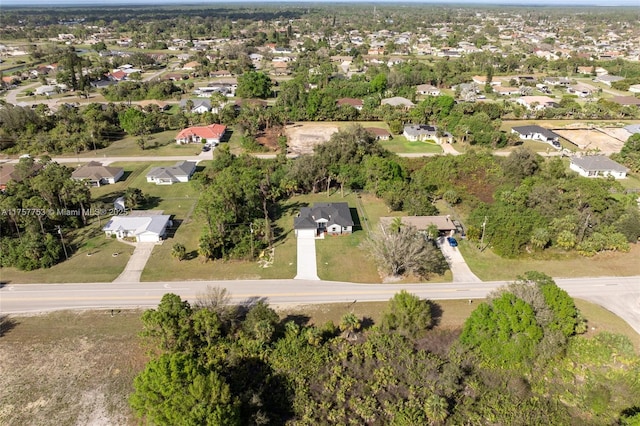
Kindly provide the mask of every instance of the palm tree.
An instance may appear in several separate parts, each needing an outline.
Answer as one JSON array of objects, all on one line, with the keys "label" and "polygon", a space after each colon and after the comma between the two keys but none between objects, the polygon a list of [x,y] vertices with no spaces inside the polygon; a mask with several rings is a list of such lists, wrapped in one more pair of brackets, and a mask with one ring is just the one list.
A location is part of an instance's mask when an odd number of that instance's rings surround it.
[{"label": "palm tree", "polygon": [[449,414],[448,411],[448,403],[446,399],[436,394],[431,394],[427,399],[424,406],[424,410],[430,420],[432,425],[442,424]]},{"label": "palm tree", "polygon": [[401,217],[395,217],[391,223],[389,227],[389,230],[394,233],[398,233],[401,229],[403,225]]},{"label": "palm tree", "polygon": [[357,338],[357,333],[361,328],[361,322],[359,318],[352,312],[342,315],[341,321],[339,327],[343,333],[343,337],[348,340],[353,340]]},{"label": "palm tree", "polygon": [[171,254],[172,256],[180,261],[184,260],[186,256],[186,249],[184,245],[180,243],[175,243],[172,248]]}]

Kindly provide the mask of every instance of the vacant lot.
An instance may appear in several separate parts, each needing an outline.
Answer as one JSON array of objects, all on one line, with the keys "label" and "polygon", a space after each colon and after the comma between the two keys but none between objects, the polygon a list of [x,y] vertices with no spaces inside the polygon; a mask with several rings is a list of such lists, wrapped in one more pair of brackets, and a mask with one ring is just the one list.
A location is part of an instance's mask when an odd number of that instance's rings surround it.
[{"label": "vacant lot", "polygon": [[298,123],[286,126],[285,130],[288,140],[289,151],[293,154],[311,154],[316,146],[328,141],[333,133],[339,132],[338,126],[332,123],[314,123]]},{"label": "vacant lot", "polygon": [[584,257],[574,252],[554,251],[550,250],[540,253],[535,257],[526,257],[515,259],[507,259],[499,257],[490,250],[480,251],[476,244],[463,240],[459,247],[468,265],[475,274],[483,280],[512,280],[528,271],[539,271],[554,277],[619,276],[631,276],[640,275],[640,262],[636,262],[640,255],[640,244],[631,244],[631,249],[629,253],[613,252],[603,252],[591,257]]},{"label": "vacant lot", "polygon": [[611,137],[610,133],[600,128],[594,127],[595,128],[571,129],[554,129],[553,131],[570,142],[575,145],[581,150],[596,150],[606,155],[619,152],[625,142],[612,136]]},{"label": "vacant lot", "polygon": [[[86,425],[97,426],[138,424],[130,411],[127,400],[132,390],[133,378],[144,368],[147,358],[137,336],[141,328],[140,311],[89,311],[85,312],[60,312],[44,315],[12,318],[0,332],[0,425]],[[367,319],[366,323],[378,323],[386,307],[386,302],[358,303],[301,306],[280,311],[281,318],[294,318],[321,326],[330,320],[337,324],[345,313],[354,312],[358,317]],[[577,305],[588,321],[590,336],[602,331],[622,333],[630,337],[634,343],[636,350],[640,350],[640,336],[619,318],[594,304],[578,300]],[[435,317],[438,329],[459,329],[480,300],[470,305],[465,301],[436,301]]]}]

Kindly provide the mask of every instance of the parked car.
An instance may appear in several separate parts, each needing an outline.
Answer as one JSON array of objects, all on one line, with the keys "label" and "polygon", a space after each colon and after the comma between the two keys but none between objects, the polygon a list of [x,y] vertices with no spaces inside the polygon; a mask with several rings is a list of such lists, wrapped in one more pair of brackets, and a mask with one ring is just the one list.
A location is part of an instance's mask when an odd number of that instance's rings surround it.
[{"label": "parked car", "polygon": [[458,244],[457,240],[453,237],[447,237],[447,240],[450,246],[453,247],[457,247],[458,245]]}]

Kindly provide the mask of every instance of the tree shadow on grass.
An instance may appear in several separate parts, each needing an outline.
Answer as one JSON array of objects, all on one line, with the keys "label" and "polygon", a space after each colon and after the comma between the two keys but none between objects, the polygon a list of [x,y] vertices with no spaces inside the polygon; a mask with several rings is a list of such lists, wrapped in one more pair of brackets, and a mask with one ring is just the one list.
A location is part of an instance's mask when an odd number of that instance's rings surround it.
[{"label": "tree shadow on grass", "polygon": [[7,315],[0,315],[0,337],[3,337],[18,325],[18,322],[11,318]]},{"label": "tree shadow on grass", "polygon": [[353,232],[355,232],[359,230],[363,230],[362,225],[357,209],[358,208],[350,208],[350,213],[354,224],[353,227]]},{"label": "tree shadow on grass", "polygon": [[286,215],[292,215],[292,220],[302,207],[308,207],[307,203],[294,202],[292,203],[279,203],[272,209],[274,221],[275,220],[279,219]]},{"label": "tree shadow on grass", "polygon": [[291,321],[292,321],[299,326],[303,327],[304,326],[308,325],[310,318],[308,315],[300,314],[288,314],[282,321],[283,324],[285,324]]},{"label": "tree shadow on grass", "polygon": [[429,305],[432,319],[431,328],[437,327],[440,323],[442,318],[443,312],[442,307],[438,304],[430,300],[428,300],[425,302]]}]

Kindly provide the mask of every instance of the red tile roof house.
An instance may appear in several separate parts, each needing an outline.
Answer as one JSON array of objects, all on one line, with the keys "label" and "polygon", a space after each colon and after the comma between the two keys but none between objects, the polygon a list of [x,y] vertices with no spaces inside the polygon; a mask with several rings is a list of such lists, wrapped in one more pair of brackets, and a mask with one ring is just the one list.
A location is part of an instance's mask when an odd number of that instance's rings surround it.
[{"label": "red tile roof house", "polygon": [[358,110],[362,110],[363,106],[363,101],[359,99],[351,98],[341,98],[336,101],[338,107],[339,106],[348,105],[353,107]]},{"label": "red tile roof house", "polygon": [[226,131],[226,126],[219,124],[215,124],[207,126],[200,126],[190,127],[183,130],[176,136],[176,144],[203,143],[210,145],[215,145],[219,144]]}]

